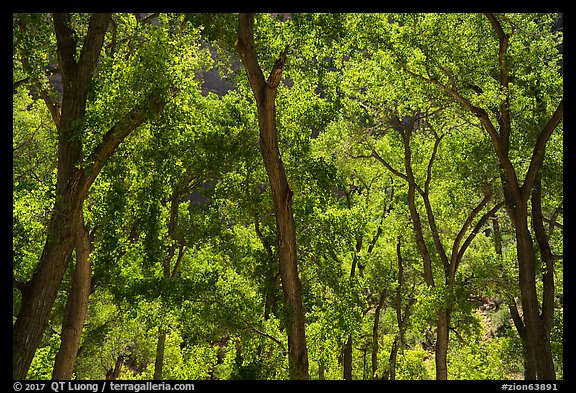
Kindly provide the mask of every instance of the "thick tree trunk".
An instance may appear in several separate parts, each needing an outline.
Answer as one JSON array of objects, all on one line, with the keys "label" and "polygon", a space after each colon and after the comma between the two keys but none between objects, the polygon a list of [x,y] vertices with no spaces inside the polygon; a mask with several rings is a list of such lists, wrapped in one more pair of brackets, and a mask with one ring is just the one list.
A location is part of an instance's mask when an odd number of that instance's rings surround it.
[{"label": "thick tree trunk", "polygon": [[56,355],[55,362],[53,370],[52,379],[63,380],[70,380],[74,370],[84,324],[88,308],[88,302],[91,286],[91,267],[89,257],[91,249],[89,236],[82,219],[76,232],[76,263],[72,285],[68,296],[62,328],[60,349]]},{"label": "thick tree trunk", "polygon": [[69,259],[74,246],[73,224],[70,216],[74,216],[75,212],[68,210],[67,214],[63,215],[58,213],[60,206],[73,199],[69,196],[65,196],[62,202],[56,201],[51,220],[48,227],[48,237],[36,271],[22,293],[22,303],[15,323],[13,327],[13,379],[25,379],[29,368],[43,334],[48,324],[50,314]]},{"label": "thick tree trunk", "polygon": [[513,211],[516,230],[517,251],[519,266],[519,280],[523,318],[529,350],[535,360],[536,370],[536,380],[552,380],[556,379],[550,344],[550,333],[547,327],[548,321],[543,320],[540,310],[536,285],[536,257],[534,253],[532,238],[528,228],[528,218],[526,202],[518,201]]},{"label": "thick tree trunk", "polygon": [[286,52],[282,53],[275,65],[268,79],[265,79],[256,57],[253,32],[254,14],[240,14],[239,19],[238,37],[235,46],[241,58],[257,103],[260,134],[260,148],[270,184],[274,205],[278,242],[279,265],[286,312],[285,319],[288,332],[289,365],[291,379],[309,379],[307,349],[305,335],[305,325],[301,283],[298,277],[295,226],[293,218],[292,201],[293,192],[288,183],[285,171],[278,147],[276,124],[275,103],[276,93],[285,60]]},{"label": "thick tree trunk", "polygon": [[76,49],[74,35],[68,15],[53,14],[54,24],[58,47],[58,57],[63,79],[63,91],[62,110],[58,126],[58,172],[56,188],[56,199],[48,229],[47,239],[35,273],[22,294],[22,304],[13,328],[13,379],[24,379],[46,328],[55,298],[74,247],[75,237],[74,229],[80,224],[80,215],[86,190],[79,185],[81,177],[76,167],[81,157],[81,141],[79,123],[84,116],[89,82],[97,62],[111,14],[94,14],[91,18],[89,27],[79,60],[75,60]]},{"label": "thick tree trunk", "polygon": [[275,121],[275,107],[271,92],[268,91],[266,103],[259,107],[260,133],[260,146],[271,187],[274,204],[279,247],[280,271],[286,311],[286,320],[288,328],[288,339],[291,375],[295,379],[308,379],[308,365],[306,343],[304,329],[304,313],[301,284],[298,276],[297,265],[295,224],[294,224],[292,206],[292,191],[289,187],[283,165],[278,148]]}]

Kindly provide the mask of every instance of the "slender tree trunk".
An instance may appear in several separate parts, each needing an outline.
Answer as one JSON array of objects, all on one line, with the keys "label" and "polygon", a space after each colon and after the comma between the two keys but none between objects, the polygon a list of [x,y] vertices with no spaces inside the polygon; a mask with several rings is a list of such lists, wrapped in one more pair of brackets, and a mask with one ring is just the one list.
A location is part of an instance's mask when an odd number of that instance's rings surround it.
[{"label": "slender tree trunk", "polygon": [[319,364],[318,375],[318,379],[321,380],[325,380],[325,369],[323,365],[321,364]]},{"label": "slender tree trunk", "polygon": [[509,308],[512,319],[520,338],[521,338],[524,356],[524,378],[527,380],[536,380],[536,360],[533,352],[528,344],[528,338],[527,340],[526,330],[522,318],[519,314],[515,299],[510,297],[509,302]]},{"label": "slender tree trunk", "polygon": [[117,358],[113,369],[106,371],[105,379],[108,380],[115,380],[119,377],[124,359],[122,355],[121,355],[117,357]]},{"label": "slender tree trunk", "polygon": [[163,364],[165,344],[167,333],[166,329],[161,329],[159,333],[156,351],[155,365],[155,369],[153,379],[156,380],[162,380]]},{"label": "slender tree trunk", "polygon": [[[397,286],[395,299],[396,317],[398,329],[398,333],[394,340],[389,359],[389,369],[383,377],[383,379],[395,380],[395,375],[397,363],[397,354],[400,347],[404,342],[404,335],[408,325],[408,321],[411,311],[411,306],[415,303],[416,299],[412,297],[411,298],[404,309],[402,308],[403,300],[404,274],[403,259],[401,251],[401,236],[398,236],[397,244],[396,246],[398,270],[397,277]],[[383,292],[380,299],[379,307],[383,306],[384,300],[384,292]]]},{"label": "slender tree trunk", "polygon": [[280,271],[286,311],[285,317],[288,334],[289,362],[290,375],[291,379],[309,379],[307,348],[306,344],[304,312],[301,283],[298,277],[295,226],[293,218],[292,201],[293,192],[288,183],[283,163],[279,152],[276,126],[275,99],[277,90],[285,60],[286,52],[282,53],[266,81],[258,63],[254,46],[253,26],[255,14],[240,14],[239,19],[238,37],[235,46],[241,58],[257,103],[260,134],[259,144],[270,184],[274,205],[278,242],[278,248]]},{"label": "slender tree trunk", "polygon": [[52,379],[63,380],[68,380],[72,379],[72,374],[74,370],[84,324],[88,308],[88,300],[91,288],[91,267],[89,257],[91,250],[90,240],[87,229],[85,228],[82,220],[76,232],[76,264],[71,289],[68,296],[62,328],[60,348],[55,358],[55,362],[53,370]]},{"label": "slender tree trunk", "polygon": [[372,378],[375,379],[378,377],[376,376],[378,365],[378,352],[379,346],[378,342],[379,338],[379,326],[380,316],[381,310],[384,304],[384,301],[386,297],[386,292],[387,291],[383,290],[380,295],[378,304],[375,311],[374,318],[372,340],[371,364]]},{"label": "slender tree trunk", "polygon": [[352,380],[352,357],[353,345],[352,335],[350,334],[345,345],[343,353],[343,378],[346,380]]},{"label": "slender tree trunk", "polygon": [[[181,239],[179,240],[175,238],[174,233],[178,224],[178,217],[180,197],[180,193],[185,189],[178,186],[171,196],[170,213],[170,218],[168,226],[168,235],[175,242],[167,248],[166,256],[163,262],[163,272],[164,278],[173,281],[178,275],[182,260],[185,250],[185,246]],[[155,366],[153,380],[163,380],[163,364],[166,338],[168,331],[166,327],[159,327],[158,339],[156,349]],[[175,254],[177,243],[178,241],[178,256],[173,267],[171,263]],[[182,184],[187,183],[185,179]]]},{"label": "slender tree trunk", "polygon": [[[343,355],[343,376],[344,380],[352,380],[353,346],[353,342],[352,333],[350,333],[344,348]],[[350,274],[350,278],[355,278],[356,267],[358,263],[359,255],[361,251],[363,242],[361,235],[356,238],[356,243],[354,256],[352,261]],[[350,203],[348,198],[348,207],[350,210],[351,206]]]}]

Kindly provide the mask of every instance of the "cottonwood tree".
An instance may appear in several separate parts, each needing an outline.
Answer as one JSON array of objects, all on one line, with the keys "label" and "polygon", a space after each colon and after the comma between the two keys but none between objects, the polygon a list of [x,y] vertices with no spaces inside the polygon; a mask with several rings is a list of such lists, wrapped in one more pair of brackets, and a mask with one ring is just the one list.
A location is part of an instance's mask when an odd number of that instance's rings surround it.
[{"label": "cottonwood tree", "polygon": [[[554,262],[548,240],[544,235],[542,214],[538,201],[539,197],[538,184],[547,144],[553,133],[561,124],[563,115],[562,76],[559,72],[558,35],[551,32],[554,15],[487,15],[450,15],[416,16],[406,23],[415,46],[422,56],[419,61],[411,62],[391,44],[392,50],[401,66],[408,74],[438,88],[470,115],[476,117],[482,128],[489,136],[500,167],[500,177],[507,212],[515,230],[518,261],[518,279],[526,339],[528,361],[533,364],[534,375],[526,375],[527,379],[556,379],[550,343],[554,304]],[[432,36],[415,34],[434,19],[439,23],[462,22],[459,38],[449,33],[444,40],[428,41]],[[468,44],[462,45],[465,50],[455,54],[454,40],[465,39],[468,43],[484,41],[486,36],[492,36],[493,40],[479,44],[479,52]],[[513,149],[525,134],[529,137],[524,140],[532,146],[532,153],[518,156]],[[537,273],[538,259],[545,267],[542,274],[542,302],[537,289]],[[531,232],[529,221],[529,202],[532,197],[533,228]],[[536,237],[540,258],[535,251],[532,234]],[[522,166],[513,163],[521,159]],[[522,44],[529,41],[533,44],[529,46]],[[453,56],[449,62],[445,56]]]},{"label": "cottonwood tree", "polygon": [[275,99],[286,59],[288,47],[281,53],[270,73],[266,79],[258,62],[254,39],[254,14],[239,14],[238,35],[235,46],[240,56],[254,95],[258,109],[258,121],[260,133],[259,144],[266,169],[273,198],[278,240],[278,252],[280,264],[280,273],[286,309],[286,317],[288,332],[288,339],[290,374],[292,379],[309,379],[308,361],[305,332],[305,324],[301,282],[298,276],[298,265],[296,239],[292,205],[293,191],[289,185],[283,163],[278,146],[278,139],[276,125],[276,116]]},{"label": "cottonwood tree", "polygon": [[[81,220],[84,200],[108,158],[112,156],[122,141],[150,118],[161,112],[170,96],[175,94],[174,83],[166,77],[153,88],[139,84],[130,85],[132,105],[119,105],[107,113],[109,117],[100,124],[91,124],[86,117],[88,104],[96,98],[102,99],[97,88],[102,81],[97,73],[105,40],[112,18],[112,14],[93,14],[88,17],[66,14],[53,14],[49,25],[53,26],[56,42],[56,51],[46,57],[59,60],[57,67],[62,79],[61,101],[49,85],[40,83],[37,73],[30,58],[38,49],[25,45],[31,41],[23,39],[21,44],[16,46],[21,63],[30,72],[30,82],[36,85],[42,99],[49,110],[58,131],[58,161],[55,200],[47,230],[46,241],[36,269],[30,281],[16,285],[22,292],[22,301],[14,326],[13,356],[14,378],[24,379],[47,324],[54,301],[74,247],[76,234],[83,231]],[[23,37],[35,33],[36,27],[32,26],[27,15],[17,15],[15,20]],[[152,65],[151,56],[144,55],[139,59]],[[81,40],[78,32],[86,28],[86,34]],[[159,66],[150,68],[161,73]],[[118,45],[114,36],[112,46]],[[119,104],[118,96],[111,97]],[[167,60],[160,56],[155,60]],[[131,33],[136,33],[137,27]]]}]

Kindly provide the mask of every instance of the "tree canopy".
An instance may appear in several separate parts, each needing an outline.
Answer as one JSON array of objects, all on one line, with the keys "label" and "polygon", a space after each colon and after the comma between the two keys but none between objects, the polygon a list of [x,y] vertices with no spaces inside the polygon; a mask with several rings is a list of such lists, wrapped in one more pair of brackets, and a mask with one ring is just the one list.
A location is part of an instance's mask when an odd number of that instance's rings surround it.
[{"label": "tree canopy", "polygon": [[339,379],[358,380],[563,380],[563,54],[562,13],[299,13],[285,14],[83,13],[77,14],[13,14],[13,379],[236,380]]}]

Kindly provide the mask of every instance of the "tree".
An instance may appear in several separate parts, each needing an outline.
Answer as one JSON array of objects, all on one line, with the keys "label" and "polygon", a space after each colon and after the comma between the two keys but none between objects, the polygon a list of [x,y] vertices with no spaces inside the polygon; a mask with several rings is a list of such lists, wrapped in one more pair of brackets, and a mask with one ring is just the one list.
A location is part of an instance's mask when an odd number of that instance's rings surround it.
[{"label": "tree", "polygon": [[[94,14],[89,17],[89,22],[68,14],[54,14],[52,18],[57,45],[58,69],[62,77],[62,103],[55,101],[47,86],[39,84],[34,69],[29,70],[33,80],[42,93],[41,97],[47,106],[58,129],[58,164],[55,201],[47,231],[46,242],[33,277],[28,283],[19,286],[22,290],[22,302],[14,327],[14,377],[20,379],[24,378],[46,326],[59,287],[75,244],[75,234],[81,232],[81,217],[84,200],[108,158],[112,156],[122,141],[143,123],[161,111],[171,95],[175,94],[173,81],[165,77],[153,88],[146,86],[132,87],[135,92],[131,106],[108,112],[106,120],[98,126],[89,122],[98,116],[86,117],[88,103],[93,101],[95,96],[101,99],[94,91],[98,84],[94,78],[112,14]],[[23,67],[29,69],[31,49],[25,42],[19,47]],[[26,15],[18,19],[19,27],[23,34],[32,34]],[[88,29],[79,47],[77,30],[82,26]],[[107,128],[106,133],[98,132],[94,135],[91,131],[95,128]],[[151,57],[141,56],[141,61],[148,61]],[[110,118],[110,114],[114,114],[117,118]]]},{"label": "tree", "polygon": [[[485,14],[498,41],[497,61],[499,66],[497,79],[499,95],[494,106],[486,106],[464,92],[466,85],[461,81],[456,82],[450,71],[440,67],[437,58],[433,62],[435,70],[426,63],[427,76],[416,72],[401,59],[401,66],[411,75],[437,87],[477,118],[490,137],[494,151],[500,166],[500,174],[507,212],[515,228],[519,273],[518,280],[520,289],[523,315],[523,322],[526,332],[529,362],[534,364],[535,375],[527,375],[531,379],[555,379],[554,365],[550,348],[550,332],[553,312],[554,286],[554,267],[548,242],[543,233],[538,204],[537,184],[547,142],[562,120],[563,112],[563,99],[554,91],[548,92],[540,86],[521,83],[526,77],[522,62],[530,59],[514,59],[509,52],[510,39],[521,33],[517,29],[518,23],[527,23],[532,27],[536,25],[544,26],[551,21],[547,18],[517,21],[517,16],[510,17]],[[525,120],[519,117],[514,123],[516,93],[520,97],[530,97],[537,103],[532,113],[536,121],[522,126],[534,129],[535,135],[532,154],[528,158],[529,166],[522,181],[511,159],[510,144],[511,132]],[[536,204],[531,203],[536,217],[534,229],[541,258],[546,267],[543,276],[543,301],[539,304],[536,280],[537,257],[534,251],[532,236],[529,226],[528,202],[536,187]],[[545,81],[552,86],[558,86],[559,74],[554,75],[557,65],[551,61],[547,64],[539,63],[539,72],[547,73],[549,79]],[[536,51],[554,51],[557,44],[548,37],[540,36],[541,44]],[[514,52],[516,56],[533,56],[533,53]],[[481,95],[483,91],[472,86],[472,90]],[[507,24],[512,32],[508,33],[503,29]],[[512,59],[520,64],[510,64]],[[513,79],[516,86],[511,85]],[[427,51],[426,58],[430,56]]]},{"label": "tree", "polygon": [[13,297],[14,378],[49,379],[473,379],[562,378],[563,305],[562,40],[556,14],[237,14],[120,13],[114,14],[14,14],[13,72]]},{"label": "tree", "polygon": [[239,14],[238,36],[235,46],[240,55],[258,107],[258,118],[260,133],[259,141],[262,155],[268,176],[274,204],[278,241],[278,249],[280,265],[280,272],[285,304],[287,308],[286,314],[288,331],[290,370],[290,377],[296,379],[308,379],[308,360],[304,324],[305,326],[301,284],[298,275],[298,263],[296,251],[296,240],[292,206],[293,192],[288,183],[284,167],[278,147],[278,140],[276,128],[275,98],[287,54],[287,48],[281,54],[266,80],[258,63],[255,49],[253,28],[255,15],[251,14]]},{"label": "tree", "polygon": [[[36,349],[45,330],[55,297],[74,244],[74,233],[79,224],[79,216],[82,206],[81,202],[84,198],[93,176],[88,176],[82,171],[77,171],[76,166],[81,158],[81,146],[75,131],[78,126],[77,122],[84,116],[89,83],[96,65],[110,18],[111,14],[96,14],[92,16],[84,44],[77,62],[75,58],[78,49],[73,39],[73,32],[69,16],[54,14],[54,24],[58,45],[58,53],[63,82],[62,110],[58,111],[54,103],[46,99],[59,132],[58,155],[58,177],[56,189],[56,200],[48,230],[48,237],[35,274],[22,293],[22,304],[14,328],[13,358],[14,378],[21,379],[25,377]],[[96,158],[101,159],[110,153],[106,152],[115,146],[113,141],[108,141],[100,147]],[[93,169],[97,172],[102,163],[97,160]]]}]

